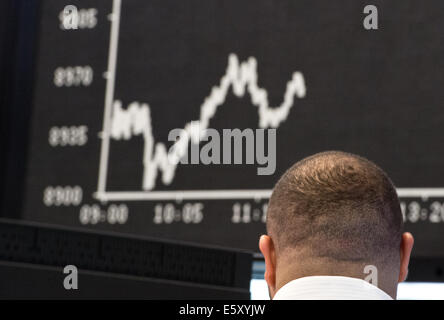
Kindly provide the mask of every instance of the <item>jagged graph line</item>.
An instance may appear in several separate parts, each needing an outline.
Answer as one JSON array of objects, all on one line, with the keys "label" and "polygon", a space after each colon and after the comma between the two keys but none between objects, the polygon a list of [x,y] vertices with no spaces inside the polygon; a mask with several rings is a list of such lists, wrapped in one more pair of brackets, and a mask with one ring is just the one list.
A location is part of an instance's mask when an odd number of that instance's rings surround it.
[{"label": "jagged graph line", "polygon": [[136,135],[143,135],[144,143],[143,165],[144,169],[142,185],[142,189],[148,191],[154,189],[158,171],[162,172],[162,181],[166,186],[172,183],[178,163],[170,160],[168,157],[179,159],[186,155],[189,143],[198,143],[205,134],[205,130],[209,128],[210,121],[216,114],[218,107],[224,104],[230,88],[236,97],[243,97],[248,93],[251,99],[251,103],[258,108],[259,122],[259,128],[277,128],[282,122],[286,120],[293,105],[295,97],[302,98],[306,96],[306,87],[304,77],[301,72],[294,72],[292,78],[288,81],[281,106],[270,107],[268,98],[268,94],[266,90],[258,86],[257,60],[253,57],[241,63],[235,54],[229,54],[228,66],[218,85],[212,87],[210,94],[205,98],[201,106],[199,120],[186,123],[183,133],[173,145],[169,152],[163,143],[154,141],[152,130],[150,108],[147,103],[132,102],[127,109],[123,109],[121,101],[115,100],[112,106],[110,137],[116,140],[127,140]]}]

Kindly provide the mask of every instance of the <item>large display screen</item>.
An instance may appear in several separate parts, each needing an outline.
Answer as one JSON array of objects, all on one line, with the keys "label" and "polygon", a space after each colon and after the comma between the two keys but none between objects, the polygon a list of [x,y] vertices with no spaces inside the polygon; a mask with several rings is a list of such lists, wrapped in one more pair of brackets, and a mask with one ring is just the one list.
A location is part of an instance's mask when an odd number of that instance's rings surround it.
[{"label": "large display screen", "polygon": [[[258,237],[265,229],[267,202],[274,185],[282,173],[296,161],[320,151],[340,150],[359,154],[375,162],[389,174],[398,189],[407,229],[416,235],[415,256],[444,256],[444,51],[441,32],[444,28],[443,1],[377,1],[378,29],[366,29],[363,23],[365,1],[311,1],[159,0],[142,1],[128,0],[77,1],[43,0],[39,9],[31,120],[22,217],[29,220],[100,229],[253,250],[257,251]],[[236,139],[223,132],[240,132],[244,153],[240,160],[227,153]],[[200,155],[218,143],[221,154],[210,153],[210,163]],[[210,128],[219,134],[218,139],[202,140],[203,132]],[[181,129],[182,136],[175,140],[168,139],[173,129]],[[169,161],[172,149],[186,163]],[[247,143],[255,148],[252,153],[247,151]],[[266,147],[259,147],[262,137]]]}]

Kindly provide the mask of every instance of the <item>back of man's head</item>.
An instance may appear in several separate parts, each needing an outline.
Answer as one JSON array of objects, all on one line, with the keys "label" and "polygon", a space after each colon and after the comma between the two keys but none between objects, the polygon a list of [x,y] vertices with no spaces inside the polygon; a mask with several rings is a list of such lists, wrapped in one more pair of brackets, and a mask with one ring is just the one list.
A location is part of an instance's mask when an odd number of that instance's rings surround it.
[{"label": "back of man's head", "polygon": [[278,287],[293,278],[314,275],[338,275],[365,278],[364,269],[367,265],[375,265],[379,273],[380,287],[393,294],[393,283],[397,283],[400,267],[400,248],[402,237],[403,219],[395,187],[386,174],[376,165],[364,158],[344,152],[323,152],[304,159],[293,165],[278,181],[271,196],[267,213],[267,231],[273,243],[275,256],[281,272]]}]

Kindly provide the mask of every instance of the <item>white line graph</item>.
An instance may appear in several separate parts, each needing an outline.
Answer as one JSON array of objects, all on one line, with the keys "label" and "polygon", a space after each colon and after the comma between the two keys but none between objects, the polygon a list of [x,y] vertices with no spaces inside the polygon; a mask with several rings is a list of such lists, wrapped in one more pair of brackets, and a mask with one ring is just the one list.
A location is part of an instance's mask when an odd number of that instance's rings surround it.
[{"label": "white line graph", "polygon": [[197,143],[202,140],[211,120],[216,114],[218,109],[225,101],[231,87],[236,97],[243,97],[248,93],[251,98],[251,103],[258,108],[259,118],[259,124],[260,128],[278,127],[280,123],[286,120],[293,105],[295,95],[299,98],[305,97],[306,91],[305,81],[301,72],[294,72],[292,78],[287,84],[283,102],[279,107],[269,107],[266,89],[258,87],[257,63],[255,58],[251,57],[247,61],[240,63],[236,55],[231,53],[226,72],[221,79],[219,85],[213,87],[210,94],[205,99],[201,106],[200,120],[189,122],[185,125],[183,133],[170,149],[170,158],[165,144],[154,141],[151,121],[150,108],[148,104],[135,102],[131,103],[127,109],[123,109],[120,101],[116,100],[113,105],[110,132],[112,138],[117,140],[124,139],[128,140],[134,135],[143,135],[145,143],[143,160],[144,168],[142,190],[153,190],[158,172],[162,172],[162,182],[166,185],[172,184],[178,161],[170,161],[169,159],[181,159],[187,152],[189,143]]},{"label": "white line graph", "polygon": [[[268,189],[242,190],[189,190],[167,191],[153,191],[158,172],[162,173],[162,183],[168,185],[172,183],[178,162],[169,161],[167,149],[163,143],[156,142],[153,137],[149,103],[132,102],[125,110],[122,106],[122,102],[114,99],[114,94],[118,48],[121,0],[113,0],[113,11],[109,16],[111,27],[108,62],[108,69],[105,73],[106,79],[105,106],[103,124],[103,129],[100,135],[102,139],[97,193],[93,194],[99,201],[123,201],[209,199],[268,199],[272,191]],[[230,54],[225,74],[221,78],[219,84],[212,87],[208,96],[202,102],[199,120],[185,123],[184,133],[172,147],[173,153],[169,155],[179,159],[187,152],[189,143],[196,143],[201,139],[211,120],[216,114],[219,107],[223,105],[227,96],[231,92],[238,97],[250,96],[252,105],[258,108],[259,124],[260,128],[277,127],[286,120],[294,103],[294,98],[304,98],[307,90],[303,74],[299,72],[294,72],[286,87],[282,104],[278,106],[269,106],[267,90],[258,86],[257,60],[253,57],[241,63],[235,54]],[[144,169],[141,190],[129,191],[106,191],[110,139],[128,139],[136,135],[143,135],[144,143],[143,165]],[[399,197],[423,197],[444,196],[444,188],[398,188]],[[195,125],[200,129],[195,131]]]},{"label": "white line graph", "polygon": [[[252,105],[258,108],[259,122],[259,128],[277,127],[286,120],[294,103],[295,97],[302,98],[306,96],[306,86],[302,72],[294,72],[286,87],[282,104],[278,106],[270,106],[267,91],[258,85],[257,60],[252,56],[247,61],[240,62],[236,54],[230,54],[225,74],[221,78],[219,84],[212,87],[209,94],[201,104],[199,120],[186,123],[184,127],[184,133],[174,144],[168,153],[165,144],[154,141],[152,130],[150,107],[147,103],[132,102],[126,109],[122,107],[122,102],[114,99],[115,75],[117,60],[121,0],[113,0],[113,12],[110,16],[111,24],[111,29],[108,64],[108,70],[105,74],[107,79],[103,130],[101,134],[102,141],[99,174],[98,189],[94,196],[102,201],[134,198],[155,199],[191,197],[218,199],[226,197],[251,197],[252,191],[226,190],[206,191],[167,191],[157,192],[153,191],[158,172],[162,173],[162,183],[167,185],[172,183],[178,162],[169,161],[169,156],[179,159],[186,153],[189,143],[198,143],[202,138],[212,119],[216,114],[219,107],[224,104],[226,98],[231,92],[238,97],[250,96]],[[143,161],[144,169],[142,187],[145,191],[123,192],[112,192],[106,191],[106,182],[110,139],[129,139],[135,135],[144,135],[144,150]],[[268,190],[255,190],[254,194],[261,197],[268,196]]]}]

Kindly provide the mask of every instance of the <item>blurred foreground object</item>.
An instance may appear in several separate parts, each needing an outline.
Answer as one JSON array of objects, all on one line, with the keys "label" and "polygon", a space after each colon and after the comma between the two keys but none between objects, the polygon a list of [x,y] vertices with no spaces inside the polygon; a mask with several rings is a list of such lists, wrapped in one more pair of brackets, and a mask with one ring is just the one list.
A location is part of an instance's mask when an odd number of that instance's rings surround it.
[{"label": "blurred foreground object", "polygon": [[[98,299],[102,298],[177,299],[249,299],[252,257],[250,253],[175,242],[161,241],[154,239],[75,230],[31,223],[16,222],[0,220],[0,298],[29,298]],[[78,268],[78,289],[65,289],[63,267],[72,265]]]}]

